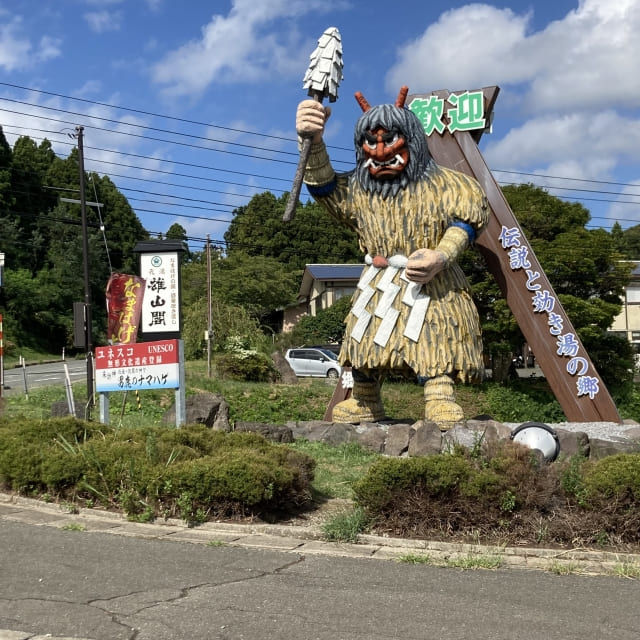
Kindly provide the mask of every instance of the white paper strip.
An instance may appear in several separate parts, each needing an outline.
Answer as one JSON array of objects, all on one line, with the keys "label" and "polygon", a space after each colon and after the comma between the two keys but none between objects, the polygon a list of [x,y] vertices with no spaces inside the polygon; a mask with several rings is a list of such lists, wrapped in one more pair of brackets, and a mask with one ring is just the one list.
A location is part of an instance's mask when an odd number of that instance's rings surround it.
[{"label": "white paper strip", "polygon": [[409,282],[406,287],[402,300],[403,303],[409,306],[413,306],[415,302],[418,298],[421,293],[422,288],[422,284],[414,282]]},{"label": "white paper strip", "polygon": [[385,291],[386,289],[391,283],[395,275],[399,271],[396,268],[389,266],[386,267],[383,275],[378,282],[376,286],[379,290]]},{"label": "white paper strip", "polygon": [[358,284],[358,288],[362,290],[366,288],[370,283],[378,272],[380,269],[372,266],[368,266],[370,267],[362,274]]},{"label": "white paper strip", "polygon": [[382,347],[386,347],[390,336],[396,324],[400,312],[392,307],[382,321],[378,329],[374,338],[374,343]]},{"label": "white paper strip", "polygon": [[361,314],[364,312],[367,305],[375,293],[375,289],[368,287],[360,292],[356,300],[352,307],[351,311],[356,317],[360,318]]},{"label": "white paper strip", "polygon": [[406,324],[404,332],[404,336],[416,343],[419,339],[430,300],[429,296],[424,295],[419,297],[414,304]]},{"label": "white paper strip", "polygon": [[365,331],[367,328],[371,319],[371,314],[365,311],[358,319],[350,336],[359,343],[360,343]]},{"label": "white paper strip", "polygon": [[386,286],[386,288],[375,310],[375,315],[380,318],[385,318],[387,314],[392,306],[395,299],[400,290],[399,286],[392,283]]}]

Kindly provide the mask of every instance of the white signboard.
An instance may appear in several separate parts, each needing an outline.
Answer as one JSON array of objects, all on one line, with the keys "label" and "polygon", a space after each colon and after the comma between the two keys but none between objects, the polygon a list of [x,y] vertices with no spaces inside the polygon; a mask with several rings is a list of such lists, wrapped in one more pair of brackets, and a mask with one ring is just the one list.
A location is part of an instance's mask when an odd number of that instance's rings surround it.
[{"label": "white signboard", "polygon": [[140,329],[143,334],[152,334],[179,333],[181,329],[180,324],[179,297],[179,256],[178,252],[164,253],[145,253],[140,255],[140,276],[146,280],[146,286],[143,299]]}]

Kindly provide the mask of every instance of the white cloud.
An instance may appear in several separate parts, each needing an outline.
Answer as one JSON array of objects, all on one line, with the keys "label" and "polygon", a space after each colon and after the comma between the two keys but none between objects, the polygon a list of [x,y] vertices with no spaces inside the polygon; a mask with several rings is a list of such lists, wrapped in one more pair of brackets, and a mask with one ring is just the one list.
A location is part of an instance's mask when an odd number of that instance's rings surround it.
[{"label": "white cloud", "polygon": [[640,162],[640,120],[624,117],[609,110],[598,113],[577,113],[540,117],[529,120],[519,127],[513,129],[503,138],[496,142],[487,141],[483,154],[491,169],[525,169],[537,165],[540,172],[575,178],[606,179],[623,162]]},{"label": "white cloud", "polygon": [[640,58],[640,3],[635,0],[580,0],[578,8],[569,12],[563,19],[554,21],[538,32],[531,32],[531,13],[518,15],[510,9],[500,9],[484,4],[473,4],[446,12],[418,38],[399,49],[397,62],[387,74],[386,85],[390,92],[407,83],[413,91],[473,89],[493,85],[524,91],[525,104],[532,110],[570,108],[580,109],[615,104],[634,107],[640,106],[640,94],[637,81],[637,62]]},{"label": "white cloud", "polygon": [[211,82],[243,82],[267,80],[277,74],[281,75],[298,74],[307,56],[305,48],[300,46],[300,37],[294,29],[275,29],[279,20],[290,19],[309,13],[329,10],[332,3],[320,0],[271,0],[267,2],[256,2],[252,0],[234,0],[228,16],[217,14],[202,29],[201,37],[190,41],[166,55],[153,69],[153,79],[158,83],[166,86],[166,93],[177,96],[201,93]]},{"label": "white cloud", "polygon": [[[407,43],[398,50],[396,62],[386,75],[386,90],[393,94],[404,83],[415,93],[441,89],[462,90],[498,85],[501,89],[496,109],[494,130],[503,129],[510,120],[518,123],[500,139],[488,136],[483,139],[483,155],[492,171],[509,170],[522,174],[495,173],[500,182],[531,182],[548,188],[558,186],[622,192],[621,184],[607,188],[596,181],[640,182],[640,85],[637,80],[637,68],[640,55],[640,2],[636,0],[578,0],[577,7],[538,31],[533,30],[533,11],[520,13],[483,4],[472,4],[445,12],[414,41]],[[623,211],[630,217],[630,204],[611,205],[607,215],[611,218]],[[591,194],[584,192],[585,206],[598,207],[596,199],[617,199],[611,195],[600,195],[589,201]],[[551,194],[562,196],[562,192],[552,189]],[[591,181],[582,183],[562,178]]]},{"label": "white cloud", "polygon": [[122,13],[117,11],[115,12],[111,12],[104,10],[99,11],[85,13],[84,16],[86,22],[91,30],[97,33],[101,33],[109,31],[117,31],[121,28]]},{"label": "white cloud", "polygon": [[[15,16],[0,25],[0,67],[9,72],[28,69],[39,63],[61,55],[60,48],[61,41],[46,35],[41,37],[39,44],[35,48],[29,38],[23,33],[21,17]],[[0,11],[0,23],[8,17],[8,12]]]}]

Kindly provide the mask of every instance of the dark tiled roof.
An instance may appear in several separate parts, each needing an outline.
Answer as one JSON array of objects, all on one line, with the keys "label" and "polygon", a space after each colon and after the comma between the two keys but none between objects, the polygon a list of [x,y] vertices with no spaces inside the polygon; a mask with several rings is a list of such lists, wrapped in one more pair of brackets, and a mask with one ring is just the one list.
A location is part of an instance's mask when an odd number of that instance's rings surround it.
[{"label": "dark tiled roof", "polygon": [[309,264],[305,266],[315,280],[338,280],[342,279],[355,280],[359,279],[363,268],[363,264]]}]

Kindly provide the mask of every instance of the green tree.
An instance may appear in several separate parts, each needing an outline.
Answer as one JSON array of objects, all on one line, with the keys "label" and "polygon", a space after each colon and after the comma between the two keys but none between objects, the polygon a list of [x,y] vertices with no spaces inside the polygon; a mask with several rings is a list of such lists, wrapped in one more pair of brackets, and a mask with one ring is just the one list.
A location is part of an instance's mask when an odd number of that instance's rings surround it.
[{"label": "green tree", "polygon": [[11,179],[12,151],[4,135],[2,127],[0,125],[0,218],[7,217],[14,202],[14,198],[11,192]]},{"label": "green tree", "polygon": [[[243,307],[250,315],[260,321],[273,310],[294,301],[299,285],[297,277],[285,269],[283,265],[273,258],[252,257],[239,253],[226,258],[212,259],[211,272],[212,298],[230,305]],[[207,299],[207,264],[199,259],[184,266],[182,278],[183,290],[183,301],[187,304],[191,304],[202,298]]]},{"label": "green tree", "polygon": [[319,310],[315,316],[306,316],[300,319],[292,334],[292,343],[301,345],[333,343],[342,343],[345,329],[345,321],[351,306],[351,296],[344,296],[329,308]]},{"label": "green tree", "polygon": [[355,235],[352,231],[337,223],[315,202],[309,202],[298,206],[296,215],[290,223],[281,221],[289,194],[285,194],[278,198],[268,191],[254,196],[247,205],[233,211],[234,216],[224,237],[228,247],[229,257],[242,253],[252,256],[262,256],[276,259],[289,270],[302,272],[306,264],[317,263],[356,263],[362,261],[362,255]]},{"label": "green tree", "polygon": [[[57,158],[47,140],[37,145],[27,137],[18,138],[11,154],[7,154],[3,135],[0,139],[0,190],[6,177],[6,167],[10,168],[10,193],[13,199],[8,210],[4,198],[6,191],[0,192],[0,250],[7,252],[6,285],[0,293],[0,312],[5,311],[19,343],[56,351],[70,344],[73,302],[84,300],[84,248],[82,238],[81,209],[79,203],[61,202],[60,194],[76,200],[80,197],[78,151],[74,148],[67,158]],[[87,256],[90,279],[89,285],[93,307],[93,326],[94,342],[99,343],[106,324],[104,308],[104,289],[112,269],[135,272],[137,259],[132,250],[136,242],[148,236],[126,200],[109,178],[93,174],[85,178],[87,200],[105,203],[101,213],[91,206],[87,207],[89,251]]]},{"label": "green tree", "polygon": [[47,241],[41,229],[43,218],[55,205],[58,195],[54,189],[50,189],[47,177],[48,172],[56,157],[49,141],[45,139],[38,145],[28,137],[22,136],[15,141],[11,166],[11,188],[13,196],[13,210],[18,226],[20,241],[12,258],[15,264],[31,269],[34,274],[42,267],[45,258]]},{"label": "green tree", "polygon": [[[625,257],[631,260],[640,260],[640,225],[635,225],[621,232],[622,238],[618,242],[619,250],[623,253]],[[615,238],[619,238],[620,234],[618,232]],[[619,227],[621,226],[617,223],[615,223]]]},{"label": "green tree", "polygon": [[[243,307],[226,303],[220,300],[213,300],[211,310],[211,338],[213,351],[223,351],[229,340],[233,338],[240,338],[250,348],[268,353],[268,339],[261,330],[256,319],[251,317]],[[185,357],[189,359],[202,358],[206,353],[207,348],[204,333],[208,326],[208,310],[206,298],[200,298],[189,305],[185,306],[183,314],[184,327],[183,336],[185,344]]]}]

